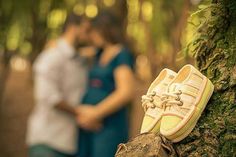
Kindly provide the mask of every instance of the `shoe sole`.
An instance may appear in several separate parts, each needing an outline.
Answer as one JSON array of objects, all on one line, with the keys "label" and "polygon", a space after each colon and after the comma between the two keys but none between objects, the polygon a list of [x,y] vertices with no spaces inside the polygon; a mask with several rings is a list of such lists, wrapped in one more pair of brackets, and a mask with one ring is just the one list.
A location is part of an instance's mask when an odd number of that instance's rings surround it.
[{"label": "shoe sole", "polygon": [[[195,112],[194,112],[192,116],[188,122],[189,125],[185,125],[175,133],[171,135],[166,135],[161,132],[164,136],[173,142],[178,142],[182,140],[189,135],[197,123],[197,122],[206,106],[212,94],[213,94],[214,88],[213,84],[207,79],[206,88],[205,86],[206,90],[203,92],[203,96],[202,98],[198,104],[197,106],[201,106],[201,108]],[[207,99],[204,99],[205,98]]]},{"label": "shoe sole", "polygon": [[150,132],[155,133],[159,133],[160,131],[160,119],[156,124],[150,131]]}]

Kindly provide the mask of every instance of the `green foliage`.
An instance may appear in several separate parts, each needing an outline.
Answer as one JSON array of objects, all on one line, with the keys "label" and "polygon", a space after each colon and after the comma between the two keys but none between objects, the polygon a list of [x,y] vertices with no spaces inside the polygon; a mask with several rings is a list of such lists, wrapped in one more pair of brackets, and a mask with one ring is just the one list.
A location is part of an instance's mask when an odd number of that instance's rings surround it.
[{"label": "green foliage", "polygon": [[[27,56],[37,53],[42,49],[45,42],[48,37],[53,36],[52,34],[57,34],[60,32],[60,28],[64,21],[59,21],[64,14],[70,9],[72,4],[68,4],[68,0],[39,0],[35,1],[27,0],[23,0],[19,1],[15,0],[6,0],[8,1],[0,0],[0,18],[1,22],[0,29],[0,50],[8,53],[11,52],[18,53],[22,55]],[[51,28],[50,25],[57,26]],[[53,16],[50,20],[50,15],[54,15]]]},{"label": "green foliage", "polygon": [[[186,27],[186,36],[183,36],[183,40],[182,44],[184,45],[182,50],[180,52],[180,56],[188,57],[189,56],[193,57],[194,51],[195,53],[195,48],[197,47],[196,43],[200,40],[198,31],[207,20],[209,17],[210,11],[212,6],[214,5],[209,3],[211,2],[209,0],[205,0],[199,5],[197,10],[192,12],[188,19],[188,23]],[[204,38],[204,36],[201,36],[201,38]]]}]

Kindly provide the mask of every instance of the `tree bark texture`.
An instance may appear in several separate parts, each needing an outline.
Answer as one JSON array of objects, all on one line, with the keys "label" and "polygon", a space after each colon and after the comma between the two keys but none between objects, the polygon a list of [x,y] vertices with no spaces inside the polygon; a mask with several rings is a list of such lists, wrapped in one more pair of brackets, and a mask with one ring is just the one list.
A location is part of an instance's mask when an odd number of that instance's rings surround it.
[{"label": "tree bark texture", "polygon": [[150,133],[145,133],[139,135],[125,144],[120,144],[118,147],[118,148],[117,152],[115,156],[118,157],[162,157],[174,157],[177,155],[171,143],[162,136],[158,134]]},{"label": "tree bark texture", "polygon": [[194,53],[197,66],[201,72],[207,76],[213,83],[215,87],[214,93],[205,110],[192,133],[187,138],[175,145],[180,156],[215,156],[213,157],[222,156],[227,156],[231,157],[236,156],[236,0],[218,0],[217,1],[213,1],[210,7],[210,15],[203,25],[198,30],[198,37],[196,38],[194,43],[195,49]]}]

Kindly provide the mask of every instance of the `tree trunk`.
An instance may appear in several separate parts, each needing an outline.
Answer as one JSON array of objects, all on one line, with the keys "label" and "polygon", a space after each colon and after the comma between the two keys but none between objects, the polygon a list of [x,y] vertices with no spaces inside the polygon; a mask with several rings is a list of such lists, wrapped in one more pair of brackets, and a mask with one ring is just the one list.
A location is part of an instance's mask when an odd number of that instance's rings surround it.
[{"label": "tree trunk", "polygon": [[184,0],[184,2],[182,10],[179,18],[174,28],[172,30],[174,31],[171,31],[171,43],[173,47],[171,58],[171,63],[172,69],[176,69],[180,68],[176,65],[176,58],[177,54],[181,49],[181,38],[183,30],[184,30],[187,23],[187,20],[189,16],[189,10],[191,6],[191,2],[188,0]]},{"label": "tree trunk", "polygon": [[9,66],[3,65],[1,65],[0,72],[1,72],[0,79],[0,112],[1,110],[1,106],[4,92],[5,88],[5,84],[9,73]]},{"label": "tree trunk", "polygon": [[3,54],[4,54],[0,61],[0,114],[1,112],[2,106],[2,102],[5,89],[5,87],[8,76],[10,70],[9,63],[11,58],[11,54],[10,52],[5,50]]},{"label": "tree trunk", "polygon": [[[150,66],[151,70],[151,79],[153,80],[156,75],[157,71],[157,65],[158,65],[160,61],[157,60],[160,59],[156,57],[156,53],[157,53],[154,41],[152,36],[152,32],[151,31],[149,22],[146,21],[143,16],[142,9],[140,10],[140,14],[139,16],[144,28],[145,36],[145,41],[147,45],[147,57],[150,63],[151,67]],[[144,1],[145,0],[139,0],[140,4],[140,6],[142,6]]]},{"label": "tree trunk", "polygon": [[199,30],[199,36],[196,45],[195,57],[198,69],[212,81],[215,86],[215,90],[212,97],[193,132],[184,140],[177,144],[175,149],[179,152],[180,156],[229,156],[231,157],[236,156],[236,86],[236,0],[215,0],[210,7],[211,11],[211,15]]},{"label": "tree trunk", "polygon": [[[236,157],[236,80],[236,0],[213,0],[212,4],[209,7],[210,15],[202,26],[198,30],[197,39],[194,39],[193,45],[195,48],[195,59],[199,70],[209,78],[213,83],[215,87],[215,90],[205,110],[194,129],[189,136],[180,142],[173,145],[179,157],[197,157],[201,156],[208,157]],[[139,147],[136,149],[132,147],[132,151],[140,153],[140,148],[143,156],[148,157],[145,147]],[[130,152],[126,150],[127,154],[122,156],[130,157]],[[128,146],[127,149],[131,149]]]},{"label": "tree trunk", "polygon": [[126,144],[120,144],[118,147],[118,148],[117,152],[115,156],[118,157],[162,157],[173,157],[177,156],[176,152],[170,142],[166,140],[163,136],[157,134],[151,133],[145,133],[140,135],[139,135],[135,138]]}]

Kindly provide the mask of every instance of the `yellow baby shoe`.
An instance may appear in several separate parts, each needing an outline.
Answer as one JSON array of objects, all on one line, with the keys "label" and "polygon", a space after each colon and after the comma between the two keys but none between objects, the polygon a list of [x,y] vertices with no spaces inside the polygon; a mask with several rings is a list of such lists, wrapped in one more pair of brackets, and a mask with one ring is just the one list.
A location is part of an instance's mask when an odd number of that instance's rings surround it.
[{"label": "yellow baby shoe", "polygon": [[165,110],[162,117],[160,128],[160,133],[173,142],[178,142],[185,138],[192,131],[201,115],[214,90],[214,87],[210,80],[207,78],[191,65],[185,65],[178,73],[174,80],[170,84],[168,88],[168,92],[164,94],[166,104],[165,105]]},{"label": "yellow baby shoe", "polygon": [[176,74],[174,71],[167,69],[163,69],[158,76],[153,82],[149,88],[146,95],[142,96],[142,105],[144,109],[145,113],[145,117],[144,115],[142,126],[141,129],[141,133],[148,132],[155,132],[153,133],[159,132],[160,126],[160,122],[162,114],[164,110],[163,109],[162,103],[163,103],[161,98],[162,94],[167,92],[168,86],[171,81],[175,78]]}]

